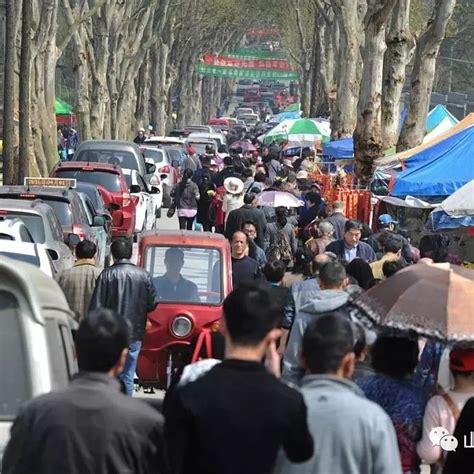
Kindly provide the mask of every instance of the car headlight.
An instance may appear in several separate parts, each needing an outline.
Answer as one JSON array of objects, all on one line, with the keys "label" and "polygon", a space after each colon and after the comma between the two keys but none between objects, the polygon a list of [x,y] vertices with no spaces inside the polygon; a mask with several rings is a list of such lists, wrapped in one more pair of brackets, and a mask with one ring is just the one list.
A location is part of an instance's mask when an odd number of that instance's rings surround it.
[{"label": "car headlight", "polygon": [[174,335],[178,337],[185,337],[189,335],[192,329],[192,321],[188,317],[184,316],[179,316],[174,319],[171,328],[171,330]]}]

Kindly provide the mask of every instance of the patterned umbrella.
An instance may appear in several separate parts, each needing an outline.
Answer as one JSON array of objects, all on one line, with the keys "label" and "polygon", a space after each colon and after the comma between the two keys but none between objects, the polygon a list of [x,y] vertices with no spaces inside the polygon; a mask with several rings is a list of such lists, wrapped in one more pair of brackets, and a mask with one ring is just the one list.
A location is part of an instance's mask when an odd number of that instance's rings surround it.
[{"label": "patterned umbrella", "polygon": [[356,305],[362,308],[372,322],[380,326],[404,330],[413,330],[421,335],[434,338],[451,343],[463,341],[474,341],[474,275],[474,271],[463,267],[449,264],[425,264],[419,263],[400,271],[363,294],[355,301]]},{"label": "patterned umbrella", "polygon": [[264,191],[258,195],[258,204],[260,205],[272,207],[280,207],[295,208],[299,207],[304,206],[304,202],[298,199],[293,195],[287,192],[281,191]]},{"label": "patterned umbrella", "polygon": [[318,142],[328,137],[325,128],[311,119],[286,119],[265,134],[263,143],[268,144],[274,141],[281,143],[287,142],[289,147],[309,147],[314,145]]},{"label": "patterned umbrella", "polygon": [[246,141],[237,141],[233,143],[232,144],[229,148],[232,149],[242,148],[243,153],[244,152],[252,152],[256,151],[256,147],[251,143]]}]

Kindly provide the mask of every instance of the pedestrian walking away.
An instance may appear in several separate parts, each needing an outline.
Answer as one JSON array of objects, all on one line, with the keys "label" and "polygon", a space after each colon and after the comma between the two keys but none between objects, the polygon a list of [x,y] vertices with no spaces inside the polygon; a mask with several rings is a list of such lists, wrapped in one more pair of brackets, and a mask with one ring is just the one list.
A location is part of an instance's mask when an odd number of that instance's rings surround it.
[{"label": "pedestrian walking away", "polygon": [[132,396],[134,388],[134,377],[137,361],[145,331],[148,313],[154,310],[159,301],[151,277],[147,271],[133,264],[130,260],[132,256],[132,242],[128,239],[118,239],[112,243],[111,250],[114,261],[114,265],[104,270],[99,276],[94,293],[91,300],[90,311],[101,307],[111,309],[127,319],[131,324],[131,337],[126,362],[120,377],[125,385],[127,395]]},{"label": "pedestrian walking away", "polygon": [[40,396],[24,406],[16,418],[11,431],[11,438],[2,460],[2,474],[47,474],[54,473],[81,474],[108,474],[113,473],[162,474],[168,472],[164,451],[163,432],[164,421],[162,415],[142,401],[128,398],[123,395],[120,382],[116,378],[121,372],[126,363],[130,334],[129,322],[119,314],[106,309],[99,309],[91,313],[80,324],[75,340],[79,371],[67,388]]}]

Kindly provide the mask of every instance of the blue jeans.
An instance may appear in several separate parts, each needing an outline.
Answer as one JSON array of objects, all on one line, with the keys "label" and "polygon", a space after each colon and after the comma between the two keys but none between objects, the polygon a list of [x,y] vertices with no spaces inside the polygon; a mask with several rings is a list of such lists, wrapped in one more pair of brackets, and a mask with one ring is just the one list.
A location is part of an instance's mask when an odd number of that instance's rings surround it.
[{"label": "blue jeans", "polygon": [[135,341],[131,341],[128,348],[128,353],[124,368],[122,372],[119,377],[125,386],[126,395],[132,397],[134,390],[134,376],[136,369],[137,361],[141,346],[142,342],[137,340]]}]

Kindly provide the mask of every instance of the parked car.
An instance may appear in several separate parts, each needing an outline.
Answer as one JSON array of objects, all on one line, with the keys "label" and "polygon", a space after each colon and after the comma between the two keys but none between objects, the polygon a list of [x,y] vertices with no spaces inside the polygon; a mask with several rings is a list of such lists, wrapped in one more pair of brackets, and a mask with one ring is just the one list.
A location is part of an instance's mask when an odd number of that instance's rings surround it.
[{"label": "parked car", "polygon": [[[172,166],[170,154],[167,149],[159,147],[149,146],[141,146],[140,149],[145,157],[145,160],[153,160],[156,166],[155,175],[150,180],[150,185],[157,185],[156,177],[158,180],[158,188],[161,182],[162,191],[161,194],[161,199],[162,203],[159,207],[160,210],[162,206],[169,207],[171,203],[171,191],[178,182],[179,178],[179,172],[176,168]],[[155,195],[160,197],[160,194]]]},{"label": "parked car", "polygon": [[154,172],[153,165],[147,165],[137,145],[133,142],[114,140],[88,140],[81,143],[77,149],[72,159],[74,161],[93,163],[107,163],[120,166],[127,169],[135,169],[141,175],[146,177]]},{"label": "parked car", "polygon": [[61,162],[54,167],[50,174],[51,177],[72,179],[97,185],[107,209],[112,213],[112,238],[123,237],[131,238],[135,229],[135,207],[132,201],[128,186],[121,167],[109,164],[103,163],[69,162]]},{"label": "parked car", "polygon": [[61,225],[56,215],[51,207],[41,200],[28,201],[24,201],[16,199],[0,199],[0,216],[8,218],[19,218],[24,222],[36,243],[44,244],[53,261],[58,272],[71,268],[74,264],[74,257],[69,247],[65,244]]},{"label": "parked car", "polygon": [[159,192],[159,189],[155,187],[149,188],[143,178],[134,170],[123,169],[123,171],[128,187],[136,208],[135,234],[151,229],[155,227],[157,212],[156,202],[151,195]]},{"label": "parked car", "polygon": [[34,243],[34,239],[30,232],[22,220],[17,218],[9,218],[5,216],[0,215],[0,240]]},{"label": "parked car", "polygon": [[234,114],[237,119],[240,120],[242,115],[251,114],[255,113],[254,112],[254,110],[250,107],[240,107],[238,108],[237,108]]},{"label": "parked car", "polygon": [[188,135],[191,133],[197,132],[212,133],[215,131],[214,127],[210,125],[190,125],[185,127],[185,130],[188,131]]},{"label": "parked car", "polygon": [[0,462],[10,434],[10,428],[22,405],[37,396],[55,389],[61,389],[67,386],[71,377],[78,371],[72,335],[72,330],[76,325],[63,292],[57,283],[35,266],[0,256],[0,346],[2,350],[0,356],[0,372],[2,376],[2,389],[0,393]]},{"label": "parked car", "polygon": [[218,234],[188,231],[160,231],[143,232],[139,243],[138,264],[148,271],[157,287],[167,270],[164,261],[166,252],[172,249],[179,249],[182,253],[185,262],[181,269],[181,276],[194,284],[196,290],[194,294],[189,293],[178,301],[172,299],[159,289],[158,294],[161,300],[153,312],[148,315],[151,325],[144,338],[137,366],[137,372],[140,383],[144,386],[167,387],[173,375],[185,364],[190,363],[187,357],[190,341],[205,328],[217,330],[222,313],[223,301],[232,289],[230,248],[224,236]]},{"label": "parked car", "polygon": [[89,224],[93,230],[94,238],[94,242],[96,243],[97,247],[96,261],[97,265],[103,268],[110,265],[111,258],[110,249],[110,239],[107,233],[105,217],[98,215],[91,200],[85,193],[79,192],[79,196],[82,202]]},{"label": "parked car", "polygon": [[32,242],[5,240],[0,240],[0,256],[11,258],[13,260],[30,264],[36,266],[44,273],[50,277],[55,278],[58,272],[44,244],[39,244]]},{"label": "parked car", "polygon": [[105,218],[105,225],[104,227],[108,236],[108,240],[110,241],[112,236],[112,216],[110,211],[106,207],[102,194],[107,193],[107,190],[100,185],[96,185],[86,182],[78,181],[76,184],[76,191],[86,194],[89,198],[94,208],[96,214]]},{"label": "parked car", "polygon": [[[95,242],[94,232],[91,225],[90,225],[81,200],[77,192],[70,188],[65,187],[33,186],[2,186],[0,189],[0,198],[5,198],[25,200],[31,200],[40,199],[47,203],[53,210],[58,218],[62,228],[64,241],[73,248],[74,246],[70,239],[71,234],[76,235],[80,240],[87,239]],[[102,225],[98,221],[92,225]]]}]

